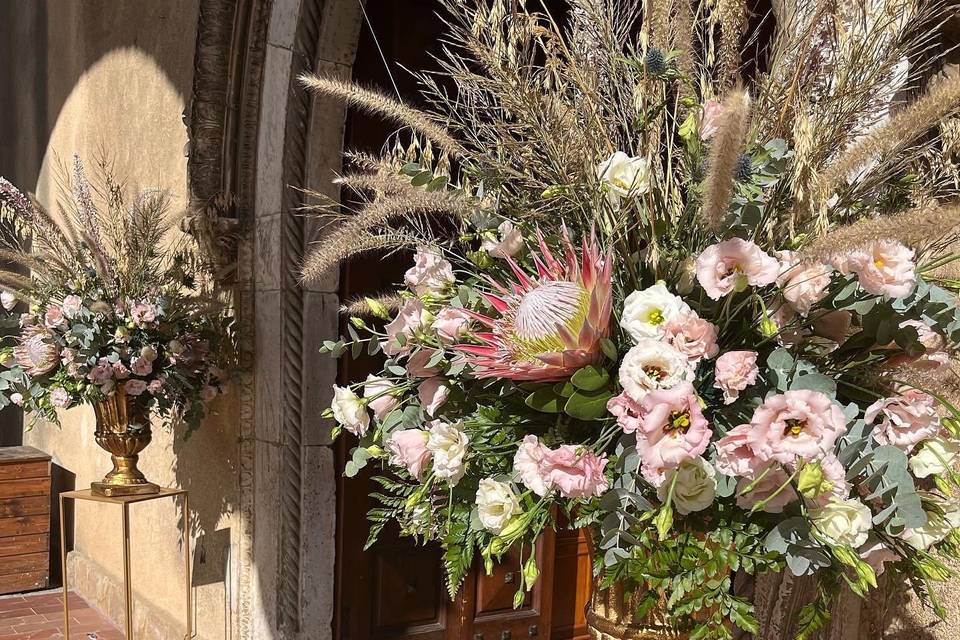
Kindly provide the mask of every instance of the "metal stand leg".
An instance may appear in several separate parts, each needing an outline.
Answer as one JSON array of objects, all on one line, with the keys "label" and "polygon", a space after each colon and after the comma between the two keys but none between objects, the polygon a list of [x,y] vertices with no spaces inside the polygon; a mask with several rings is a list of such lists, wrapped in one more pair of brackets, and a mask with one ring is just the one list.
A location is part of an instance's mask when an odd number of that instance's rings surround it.
[{"label": "metal stand leg", "polygon": [[63,592],[64,637],[70,639],[70,626],[68,600],[68,596],[69,590],[68,586],[67,567],[64,514],[64,497],[59,494],[59,518],[61,561],[61,565]]},{"label": "metal stand leg", "polygon": [[133,640],[133,608],[130,560],[130,542],[129,519],[129,504],[125,502],[122,505],[123,559],[126,614],[125,620],[126,640]]},{"label": "metal stand leg", "polygon": [[185,601],[186,607],[187,629],[185,640],[189,640],[193,638],[192,607],[192,590],[190,550],[189,511],[188,496],[185,492],[183,495],[183,538],[185,581]]}]

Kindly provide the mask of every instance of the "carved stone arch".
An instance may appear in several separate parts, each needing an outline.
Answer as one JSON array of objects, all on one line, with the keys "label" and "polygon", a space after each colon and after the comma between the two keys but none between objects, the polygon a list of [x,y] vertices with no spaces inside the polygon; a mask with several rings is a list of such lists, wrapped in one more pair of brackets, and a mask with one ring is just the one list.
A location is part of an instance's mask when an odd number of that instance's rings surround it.
[{"label": "carved stone arch", "polygon": [[314,357],[321,342],[337,333],[337,276],[302,288],[296,274],[306,245],[317,229],[299,213],[306,186],[338,195],[330,186],[330,176],[340,168],[346,111],[342,106],[311,98],[297,82],[299,74],[313,70],[349,78],[359,37],[362,10],[357,0],[202,0],[199,19],[194,90],[189,116],[191,205],[220,215],[237,218],[241,230],[233,282],[242,343],[247,362],[238,394],[241,417],[239,451],[240,529],[235,547],[235,639],[329,638],[334,589],[335,481],[328,426],[318,419],[336,376],[336,363]]}]

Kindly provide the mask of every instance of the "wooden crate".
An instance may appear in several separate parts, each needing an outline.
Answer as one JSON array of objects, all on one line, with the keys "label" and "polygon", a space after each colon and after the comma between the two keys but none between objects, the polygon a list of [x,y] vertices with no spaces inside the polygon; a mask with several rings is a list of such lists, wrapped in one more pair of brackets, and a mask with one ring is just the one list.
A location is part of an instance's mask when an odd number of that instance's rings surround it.
[{"label": "wooden crate", "polygon": [[51,499],[50,456],[32,447],[0,447],[0,595],[48,587],[50,567],[50,511]]}]

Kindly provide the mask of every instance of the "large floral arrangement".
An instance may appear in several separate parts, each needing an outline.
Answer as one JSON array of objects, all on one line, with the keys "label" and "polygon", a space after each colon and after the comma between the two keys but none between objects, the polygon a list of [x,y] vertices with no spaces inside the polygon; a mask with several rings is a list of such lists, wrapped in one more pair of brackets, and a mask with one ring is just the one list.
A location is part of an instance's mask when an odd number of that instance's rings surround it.
[{"label": "large floral arrangement", "polygon": [[[467,5],[449,1],[444,77],[421,76],[431,111],[421,112],[373,91],[317,76],[303,78],[307,86],[398,121],[413,131],[413,142],[376,157],[353,153],[354,170],[339,179],[360,198],[357,210],[341,217],[305,262],[304,277],[316,278],[341,260],[373,249],[417,248],[401,289],[348,304],[348,335],[323,347],[334,355],[383,352],[382,371],[354,384],[335,387],[330,417],[359,440],[345,473],[375,462],[386,470],[371,518],[371,544],[388,521],[415,537],[442,542],[452,595],[477,554],[488,565],[514,546],[525,556],[518,604],[539,574],[530,545],[563,514],[575,526],[591,527],[600,586],[621,582],[641,593],[639,614],[658,606],[700,638],[758,631],[751,604],[731,588],[735,572],[783,571],[817,575],[818,597],[799,613],[796,634],[806,638],[829,619],[830,603],[842,587],[864,596],[883,571],[899,574],[940,613],[930,582],[954,575],[938,557],[960,552],[960,478],[954,469],[960,449],[954,358],[960,336],[954,267],[960,217],[955,150],[960,78],[925,67],[942,5],[888,2],[884,11],[859,12],[827,2],[780,17],[765,69],[739,85],[739,43],[747,38],[745,9],[736,2],[571,2],[565,20],[498,1]],[[908,105],[894,106],[892,98],[924,80],[927,91]]]},{"label": "large floral arrangement", "polygon": [[181,418],[192,428],[205,416],[207,402],[227,390],[228,378],[218,364],[229,354],[228,319],[223,310],[205,291],[202,264],[186,241],[169,238],[172,221],[167,194],[161,191],[142,191],[126,205],[122,186],[113,178],[107,163],[100,163],[96,188],[88,181],[82,161],[76,157],[71,172],[62,172],[64,184],[60,217],[55,217],[4,179],[0,179],[0,201],[5,225],[0,256],[23,271],[0,271],[0,299],[8,325],[18,330],[0,350],[0,359],[7,369],[0,373],[0,406],[19,405],[33,417],[58,422],[57,411],[123,393],[137,410],[155,410],[160,416]]}]

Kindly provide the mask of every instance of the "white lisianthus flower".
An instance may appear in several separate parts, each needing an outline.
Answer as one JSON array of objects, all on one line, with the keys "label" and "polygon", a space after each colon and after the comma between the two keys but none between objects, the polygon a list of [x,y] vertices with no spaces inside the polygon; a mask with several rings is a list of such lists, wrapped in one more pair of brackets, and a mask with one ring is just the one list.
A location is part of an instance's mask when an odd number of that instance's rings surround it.
[{"label": "white lisianthus flower", "polygon": [[346,430],[358,436],[364,436],[369,426],[370,417],[365,404],[350,388],[333,385],[334,397],[331,407],[335,419]]},{"label": "white lisianthus flower", "polygon": [[906,543],[918,550],[926,550],[947,537],[956,526],[956,522],[960,519],[960,514],[956,510],[950,511],[950,507],[945,505],[947,510],[945,516],[928,512],[928,522],[920,528],[906,529],[899,535]]},{"label": "white lisianthus flower", "polygon": [[486,238],[482,243],[482,249],[492,256],[500,258],[512,257],[520,251],[523,247],[523,237],[521,231],[515,227],[513,223],[509,221],[504,221],[498,226],[499,240]]},{"label": "white lisianthus flower", "polygon": [[490,478],[480,479],[476,500],[479,519],[485,529],[495,534],[499,534],[513,516],[520,512],[520,506],[518,498],[509,483],[498,481]]},{"label": "white lisianthus flower", "polygon": [[645,338],[660,338],[663,334],[663,327],[669,321],[686,312],[690,311],[690,307],[680,298],[670,292],[664,284],[659,283],[640,291],[635,291],[628,295],[625,299],[620,321],[621,327],[630,334],[635,341]]},{"label": "white lisianthus flower", "polygon": [[15,295],[7,291],[2,291],[4,292],[0,292],[0,305],[7,311],[12,311],[16,306],[18,301]]},{"label": "white lisianthus flower", "polygon": [[597,166],[597,176],[607,191],[610,202],[615,206],[619,204],[620,198],[645,193],[650,190],[650,169],[647,160],[642,157],[631,157],[621,151],[617,151],[608,159]]},{"label": "white lisianthus flower", "polygon": [[683,515],[706,509],[714,502],[717,486],[716,471],[712,465],[702,457],[683,462],[677,469],[667,472],[665,481],[658,487],[658,496],[661,501],[665,501],[673,484],[672,503],[677,512]]},{"label": "white lisianthus flower", "polygon": [[551,490],[541,468],[541,463],[544,456],[544,447],[536,436],[527,434],[524,438],[514,457],[514,473],[517,479],[539,496],[544,496]]},{"label": "white lisianthus flower", "polygon": [[839,546],[847,545],[856,548],[861,546],[866,542],[872,526],[872,514],[869,508],[857,499],[832,500],[822,507],[812,510],[811,515],[814,526],[827,542]]},{"label": "white lisianthus flower", "polygon": [[446,480],[450,486],[456,485],[465,473],[466,467],[465,459],[469,439],[462,429],[462,422],[448,423],[438,420],[430,422],[427,449],[433,453],[433,471],[438,478]]},{"label": "white lisianthus flower", "polygon": [[915,477],[922,478],[945,473],[954,465],[960,454],[960,443],[941,437],[936,437],[924,441],[917,453],[910,458],[909,467]]},{"label": "white lisianthus flower", "polygon": [[671,346],[650,338],[643,338],[626,353],[619,370],[619,381],[626,394],[636,402],[641,402],[650,391],[657,389],[669,389],[684,381],[693,380],[694,369],[685,355]]}]

